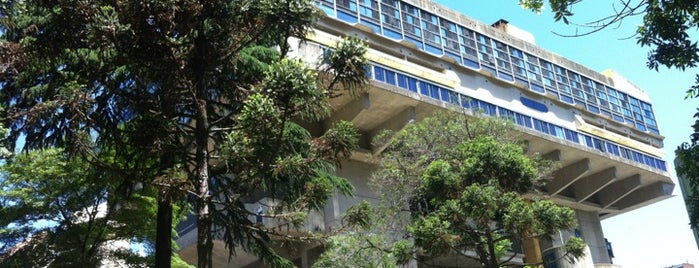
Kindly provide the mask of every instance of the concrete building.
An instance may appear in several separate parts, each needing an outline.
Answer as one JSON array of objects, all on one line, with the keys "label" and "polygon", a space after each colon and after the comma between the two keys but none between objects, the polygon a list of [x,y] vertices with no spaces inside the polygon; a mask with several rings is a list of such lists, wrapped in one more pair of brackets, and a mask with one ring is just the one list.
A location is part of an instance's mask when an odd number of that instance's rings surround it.
[{"label": "concrete building", "polygon": [[[352,181],[357,189],[356,198],[337,196],[331,199],[325,210],[312,217],[306,227],[310,230],[327,230],[336,225],[345,209],[362,199],[374,199],[375,195],[366,184],[382,148],[370,145],[371,138],[384,129],[399,130],[413,120],[419,120],[440,109],[458,109],[470,114],[478,112],[492,116],[505,116],[513,119],[523,138],[528,141],[528,150],[561,163],[547,187],[547,195],[559,204],[571,207],[576,211],[580,227],[565,233],[551,243],[530,242],[517,260],[537,260],[555,258],[564,237],[576,235],[584,238],[588,246],[588,257],[573,267],[613,267],[611,245],[604,237],[600,221],[670,197],[674,186],[663,160],[663,140],[655,120],[650,98],[645,92],[614,72],[596,72],[536,45],[532,35],[501,20],[491,25],[476,21],[436,3],[425,0],[316,0],[317,5],[325,14],[315,32],[308,37],[309,41],[293,44],[296,55],[313,61],[343,36],[353,36],[366,41],[369,45],[371,88],[360,98],[343,97],[333,100],[334,114],[310,129],[319,132],[337,120],[350,120],[363,132],[363,146],[336,172]],[[300,245],[291,258],[300,266],[307,267],[320,252],[318,246]],[[179,241],[184,259],[196,258],[193,242],[196,226],[190,226]],[[238,256],[237,266],[255,267],[259,264],[255,257]],[[221,243],[216,244],[223,258],[217,264],[226,266],[227,254]],[[260,204],[250,203],[249,209],[254,212]],[[571,267],[563,262],[550,267]]]}]

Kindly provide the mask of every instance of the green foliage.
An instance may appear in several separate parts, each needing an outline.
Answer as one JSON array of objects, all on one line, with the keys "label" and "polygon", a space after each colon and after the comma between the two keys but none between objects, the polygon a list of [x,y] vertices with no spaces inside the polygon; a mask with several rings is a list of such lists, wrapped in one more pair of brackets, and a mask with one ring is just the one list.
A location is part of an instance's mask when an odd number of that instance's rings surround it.
[{"label": "green foliage", "polygon": [[155,199],[146,192],[133,193],[129,198],[117,198],[108,194],[118,187],[111,180],[102,180],[110,175],[101,173],[83,161],[70,159],[65,152],[57,149],[47,149],[18,154],[2,166],[3,178],[0,182],[0,227],[0,243],[5,247],[19,246],[13,249],[14,253],[0,260],[3,265],[38,266],[94,266],[103,261],[125,262],[134,265],[142,265],[148,261],[147,256],[139,256],[125,248],[113,247],[114,243],[133,240],[147,244],[153,239],[155,223],[153,219],[156,212]]},{"label": "green foliage", "polygon": [[[324,62],[333,62],[313,70],[298,60],[287,59],[290,38],[304,39],[317,20],[318,12],[312,0],[129,1],[125,2],[68,0],[31,2],[13,1],[1,3],[0,38],[0,86],[0,101],[7,110],[0,111],[0,120],[9,130],[7,148],[13,148],[24,139],[23,151],[64,148],[65,161],[88,165],[91,173],[84,176],[103,179],[98,185],[110,186],[83,197],[96,200],[104,194],[108,200],[137,196],[134,189],[142,187],[149,202],[157,202],[159,211],[166,212],[186,200],[194,200],[199,230],[221,227],[232,255],[237,247],[258,255],[272,265],[291,265],[270,248],[271,235],[280,236],[279,230],[262,229],[250,221],[245,203],[253,203],[263,196],[278,200],[281,207],[274,216],[292,225],[302,222],[309,209],[319,208],[335,190],[348,195],[354,190],[346,180],[332,175],[334,167],[357,145],[358,133],[349,123],[340,123],[322,136],[314,138],[292,120],[316,120],[328,115],[328,98],[345,91],[355,92],[366,84],[366,45],[351,38],[340,42]],[[199,236],[199,266],[210,266],[213,229]],[[156,254],[159,266],[170,264],[170,238],[158,239]],[[152,213],[156,207],[139,201],[133,206]],[[160,229],[170,230],[168,217],[162,217]],[[79,186],[62,180],[58,185]],[[134,231],[138,225],[127,223]],[[149,225],[147,232],[154,232],[154,227]]]},{"label": "green foliage", "polygon": [[342,89],[349,89],[351,93],[355,94],[364,89],[364,86],[368,84],[369,79],[366,75],[367,71],[366,67],[370,64],[364,56],[369,48],[361,40],[354,38],[345,38],[338,43],[335,49],[326,54],[322,60],[323,65],[319,68],[332,76],[332,80],[328,86],[331,96],[335,96],[336,92],[335,86],[338,82],[342,87]]},{"label": "green foliage", "polygon": [[[477,254],[476,259],[486,267],[499,267],[507,262],[513,242],[531,238],[548,239],[559,230],[572,228],[578,225],[573,210],[556,205],[552,201],[525,198],[525,194],[535,192],[549,168],[550,163],[525,154],[509,122],[490,118],[467,118],[462,114],[443,113],[410,125],[400,132],[384,134],[379,143],[388,143],[378,170],[372,175],[372,185],[381,196],[381,203],[376,212],[378,216],[368,218],[376,223],[364,234],[383,234],[384,244],[370,244],[372,249],[393,253],[396,262],[404,264],[421,257],[431,258],[451,254],[458,254],[470,250]],[[574,240],[567,249],[572,260],[579,258],[585,244]]]},{"label": "green foliage", "polygon": [[303,119],[316,121],[320,118],[328,115],[329,107],[321,101],[324,99],[323,92],[316,87],[316,78],[315,74],[312,70],[305,66],[301,60],[293,60],[285,58],[279,62],[271,65],[269,69],[265,74],[264,85],[261,89],[265,95],[274,101],[275,106],[280,107],[281,112],[297,115]]},{"label": "green foliage", "polygon": [[362,228],[368,228],[372,225],[373,221],[374,212],[372,206],[365,200],[351,207],[346,211],[343,217],[343,224],[350,226],[356,226]]},{"label": "green foliage", "polygon": [[373,246],[385,243],[384,237],[380,235],[366,235],[349,233],[351,234],[335,236],[329,239],[324,243],[325,251],[323,255],[313,266],[315,268],[328,268],[332,267],[347,268],[359,267],[364,268],[376,268],[374,267],[389,268],[398,267],[396,259],[397,257],[393,252],[387,251],[383,251]]},{"label": "green foliage", "polygon": [[[531,160],[521,155],[522,149],[518,144],[517,137],[511,129],[511,122],[489,118],[473,120],[456,113],[438,113],[418,123],[407,126],[405,130],[396,133],[386,132],[379,136],[373,143],[387,144],[386,152],[382,156],[381,168],[374,174],[372,184],[385,200],[401,203],[407,202],[415,196],[421,176],[431,174],[424,172],[432,165],[438,165],[449,168],[449,172],[456,172],[455,177],[466,182],[477,182],[486,183],[491,179],[500,180],[514,190],[529,185],[538,185],[542,174],[528,168],[522,170],[522,181],[513,180],[509,177],[514,171],[507,165],[532,165],[537,171],[547,171],[549,163],[535,156]],[[450,189],[441,189],[435,185],[435,195],[445,194]],[[471,168],[485,172],[489,172],[488,176],[478,176],[478,172]],[[499,155],[505,157],[486,160],[488,155]],[[488,142],[473,142],[472,139],[481,139]],[[507,167],[502,170],[490,170],[501,167]],[[507,150],[499,150],[500,146],[505,146]],[[458,176],[467,176],[465,180]],[[451,183],[458,183],[457,179]],[[493,137],[499,137],[496,141]]]},{"label": "green foliage", "polygon": [[690,223],[690,226],[695,229],[699,227],[699,164],[696,159],[699,159],[699,111],[693,116],[697,119],[693,127],[693,133],[690,137],[690,142],[683,143],[675,150],[676,158],[675,162],[677,175],[685,180],[689,183],[683,185],[683,191],[686,193],[685,200],[687,200]]}]

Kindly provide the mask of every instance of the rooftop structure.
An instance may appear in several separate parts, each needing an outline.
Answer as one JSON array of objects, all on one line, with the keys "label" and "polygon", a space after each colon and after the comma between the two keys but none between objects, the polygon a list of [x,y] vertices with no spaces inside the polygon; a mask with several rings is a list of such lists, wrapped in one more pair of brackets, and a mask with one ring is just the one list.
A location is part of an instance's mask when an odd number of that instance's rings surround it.
[{"label": "rooftop structure", "polygon": [[[360,200],[377,198],[367,185],[367,181],[383,148],[371,145],[372,138],[384,129],[398,130],[414,120],[420,120],[440,109],[456,109],[472,115],[479,114],[511,118],[528,144],[528,151],[559,162],[560,166],[547,186],[547,193],[555,202],[575,209],[581,227],[560,236],[582,236],[588,245],[590,256],[574,267],[589,267],[611,263],[611,245],[604,238],[600,220],[633,210],[670,197],[674,186],[663,160],[663,138],[657,125],[649,96],[633,84],[614,72],[599,73],[537,46],[532,35],[501,20],[492,25],[479,22],[433,2],[425,0],[316,0],[317,5],[326,15],[307,42],[295,42],[292,46],[297,56],[313,61],[343,36],[353,36],[366,41],[369,45],[371,87],[359,99],[346,96],[333,100],[334,114],[320,123],[307,125],[311,131],[319,133],[337,120],[351,121],[362,131],[363,145],[337,173],[351,180],[357,188],[356,198],[334,197],[323,212],[309,222],[308,230],[326,230],[337,224],[344,210]],[[555,257],[561,244],[556,239],[552,242],[525,246],[525,254],[517,259]],[[297,259],[300,266],[308,266],[319,252],[317,247],[303,246],[291,259]],[[187,260],[192,244],[179,241],[184,249],[183,258]],[[247,267],[257,267],[252,257]],[[444,259],[442,265],[457,260]],[[251,212],[259,205],[250,204]]]}]

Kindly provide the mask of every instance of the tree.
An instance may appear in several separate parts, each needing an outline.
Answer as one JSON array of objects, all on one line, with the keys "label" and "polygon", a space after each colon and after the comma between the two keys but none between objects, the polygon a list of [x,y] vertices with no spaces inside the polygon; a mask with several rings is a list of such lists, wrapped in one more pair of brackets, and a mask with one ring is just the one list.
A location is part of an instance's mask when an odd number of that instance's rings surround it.
[{"label": "tree", "polygon": [[[573,228],[578,224],[572,209],[559,206],[548,200],[524,196],[535,191],[542,182],[542,176],[551,168],[545,161],[525,155],[523,148],[505,120],[477,119],[467,119],[462,115],[444,113],[411,125],[400,132],[384,136],[388,144],[378,171],[373,175],[372,182],[381,197],[381,213],[387,213],[376,218],[384,226],[375,226],[365,241],[372,241],[375,234],[386,234],[386,242],[373,247],[393,254],[398,262],[409,261],[411,253],[423,260],[453,254],[476,259],[485,267],[499,267],[512,259],[504,258],[512,249],[512,242],[533,238],[548,239],[559,230]],[[571,238],[565,245],[566,256],[573,260],[583,255],[584,244],[579,238]],[[402,231],[384,232],[382,228],[392,229],[397,227]],[[474,251],[477,257],[465,254],[466,249]]]},{"label": "tree", "polygon": [[[298,210],[318,207],[328,187],[337,187],[347,194],[349,189],[343,180],[327,175],[333,166],[354,144],[352,128],[342,123],[318,139],[289,136],[306,134],[291,123],[293,119],[315,119],[323,116],[328,98],[342,93],[339,89],[356,90],[366,82],[363,53],[367,49],[357,41],[347,40],[330,52],[318,72],[296,61],[284,60],[291,49],[288,40],[293,37],[303,39],[315,22],[318,13],[311,0],[239,1],[60,1],[6,1],[1,5],[0,70],[0,99],[7,110],[1,114],[10,131],[9,147],[13,148],[22,137],[25,151],[62,146],[70,157],[88,162],[94,168],[120,172],[121,176],[114,177],[115,193],[130,196],[138,184],[158,192],[158,222],[155,246],[155,266],[168,267],[172,253],[171,236],[173,206],[188,199],[193,200],[198,221],[198,267],[211,267],[214,226],[221,227],[232,254],[237,245],[261,255],[264,260],[275,263],[282,260],[268,247],[269,237],[254,229],[241,208],[242,200],[251,195],[262,193],[283,199],[286,209]],[[221,159],[223,146],[236,152],[255,151],[242,161],[233,153]],[[305,172],[299,177],[288,176],[293,168]],[[239,145],[259,146],[263,140],[267,146],[251,149]],[[279,187],[287,181],[296,182],[287,188]],[[130,159],[128,166],[114,159]],[[229,200],[215,200],[225,194]],[[236,185],[244,177],[248,183]]]},{"label": "tree", "polygon": [[[630,16],[643,16],[643,24],[639,26],[636,32],[637,43],[641,46],[650,48],[647,64],[648,68],[657,70],[661,66],[683,70],[696,67],[699,62],[699,47],[694,32],[699,29],[699,12],[694,1],[649,0],[633,1],[624,0],[619,2],[619,6],[614,8],[612,14],[591,22],[579,24],[590,30],[579,35],[591,34],[613,25]],[[676,150],[678,175],[688,179],[690,187],[688,200],[694,200],[689,204],[690,218],[690,226],[695,229],[699,227],[699,167],[696,161],[699,124],[698,120],[692,126],[694,133],[690,134],[690,141],[679,146]],[[561,20],[567,24],[571,23],[571,18],[575,15],[572,11],[575,5],[582,1],[548,0],[556,21]],[[544,4],[544,0],[519,0],[521,6],[540,13]],[[695,83],[687,89],[685,99],[699,97],[699,73],[695,77]],[[693,116],[699,120],[699,112]]]},{"label": "tree", "polygon": [[68,158],[68,154],[59,149],[38,150],[9,157],[6,164],[2,166],[3,178],[0,182],[0,239],[4,248],[0,251],[5,253],[0,259],[1,266],[39,266],[43,267],[117,265],[141,266],[147,264],[149,260],[148,256],[142,256],[126,247],[130,242],[139,242],[147,249],[154,236],[155,223],[153,219],[157,208],[153,194],[138,193],[125,200],[113,195],[116,180],[104,179],[113,175],[91,168],[87,162]]},{"label": "tree", "polygon": [[691,228],[696,230],[699,226],[699,164],[696,159],[699,159],[699,112],[693,116],[697,119],[693,127],[694,133],[690,137],[690,142],[687,142],[679,146],[676,150],[676,158],[675,162],[677,175],[687,180],[688,180],[688,189],[686,189],[688,196],[684,197],[686,201],[687,199],[690,223]]}]

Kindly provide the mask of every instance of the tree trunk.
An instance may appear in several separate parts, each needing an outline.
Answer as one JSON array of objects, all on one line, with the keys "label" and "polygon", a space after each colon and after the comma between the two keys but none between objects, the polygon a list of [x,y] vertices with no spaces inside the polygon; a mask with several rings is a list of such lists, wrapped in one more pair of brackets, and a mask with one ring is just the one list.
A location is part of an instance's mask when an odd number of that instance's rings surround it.
[{"label": "tree trunk", "polygon": [[489,258],[488,263],[484,266],[487,268],[500,268],[498,256],[497,256],[495,248],[495,242],[493,238],[491,233],[486,233],[487,239],[488,252]]},{"label": "tree trunk", "polygon": [[213,243],[213,223],[210,211],[211,197],[209,181],[209,139],[208,96],[207,92],[208,86],[208,82],[206,78],[208,67],[207,56],[208,41],[205,35],[204,21],[208,18],[209,9],[214,8],[203,4],[202,10],[199,16],[197,29],[198,35],[195,40],[194,47],[194,55],[191,67],[193,73],[196,107],[197,112],[195,119],[196,126],[194,131],[196,148],[196,181],[197,193],[199,197],[197,204],[198,226],[197,252],[198,258],[197,263],[199,268],[213,267],[212,255]]},{"label": "tree trunk", "polygon": [[169,199],[170,198],[160,196],[158,202],[157,221],[157,225],[155,245],[155,267],[160,268],[167,268],[171,267],[172,245],[172,229],[173,207]]},{"label": "tree trunk", "polygon": [[213,247],[212,232],[212,221],[210,211],[210,202],[211,198],[209,186],[208,155],[208,122],[206,114],[206,100],[199,99],[199,110],[196,123],[196,142],[197,188],[197,192],[199,199],[197,203],[198,221],[198,234],[197,247],[198,257],[197,266],[201,268],[212,267],[212,251]]},{"label": "tree trunk", "polygon": [[[156,227],[155,250],[155,267],[160,268],[171,268],[171,260],[173,253],[172,239],[173,221],[173,199],[172,192],[174,189],[159,190],[158,201],[158,206]],[[160,174],[167,173],[167,170],[175,167],[175,154],[170,150],[165,150],[163,155],[160,156]],[[166,118],[170,118],[175,112],[175,108],[172,101],[167,98],[163,98],[162,103],[164,113],[166,114]],[[161,129],[163,131],[170,131],[165,123]],[[167,178],[166,181],[168,181],[172,178]],[[163,188],[168,186],[159,186]]]}]

